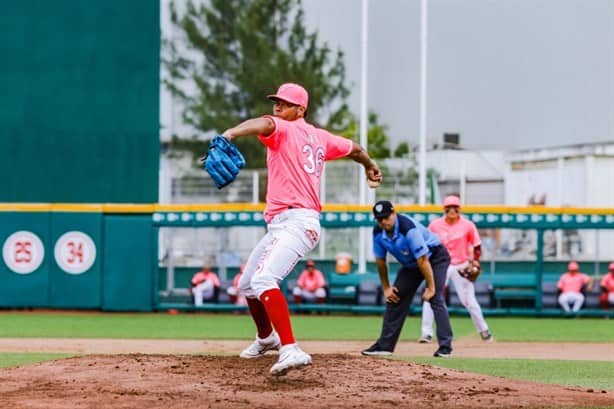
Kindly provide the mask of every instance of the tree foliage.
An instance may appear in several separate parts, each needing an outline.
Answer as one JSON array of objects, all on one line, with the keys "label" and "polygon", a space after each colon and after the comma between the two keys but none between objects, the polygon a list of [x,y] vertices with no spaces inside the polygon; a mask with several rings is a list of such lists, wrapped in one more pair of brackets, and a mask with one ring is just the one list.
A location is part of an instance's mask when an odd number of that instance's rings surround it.
[{"label": "tree foliage", "polygon": [[393,157],[397,158],[401,158],[408,157],[410,154],[409,144],[406,142],[400,142],[395,149],[393,155]]},{"label": "tree foliage", "polygon": [[[378,115],[371,110],[368,115],[367,132],[367,150],[370,156],[374,159],[382,159],[389,158],[391,154],[389,138],[387,134],[388,127],[385,125],[380,123]],[[340,134],[357,142],[360,142],[359,123],[359,119],[349,112],[344,121],[348,124],[340,132]]]},{"label": "tree foliage", "polygon": [[[173,95],[184,103],[183,120],[198,131],[206,133],[220,132],[246,119],[272,112],[272,104],[264,96],[274,92],[282,82],[299,82],[309,91],[310,99],[307,113],[310,121],[337,130],[347,127],[348,109],[346,101],[349,91],[345,83],[345,67],[341,50],[334,52],[325,44],[321,45],[316,32],[308,32],[303,23],[304,19],[301,0],[212,0],[204,2],[189,0],[184,11],[179,11],[175,3],[171,4],[171,21],[185,37],[185,50],[175,42],[165,40],[166,57],[162,59],[168,74],[163,81]],[[239,147],[246,156],[249,167],[264,167],[264,147],[254,138],[243,138],[238,140]],[[193,137],[182,145],[203,152],[207,144]]]}]

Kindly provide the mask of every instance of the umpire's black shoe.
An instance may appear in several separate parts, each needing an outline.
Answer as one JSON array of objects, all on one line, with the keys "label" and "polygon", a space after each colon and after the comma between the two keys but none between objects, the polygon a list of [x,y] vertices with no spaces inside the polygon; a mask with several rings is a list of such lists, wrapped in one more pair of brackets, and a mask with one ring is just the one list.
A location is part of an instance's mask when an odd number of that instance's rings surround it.
[{"label": "umpire's black shoe", "polygon": [[449,348],[440,347],[434,354],[433,356],[435,357],[448,358],[451,356],[452,352],[453,351]]},{"label": "umpire's black shoe", "polygon": [[370,347],[362,351],[361,352],[362,355],[369,356],[388,356],[392,355],[392,351],[388,351],[383,349],[379,346],[377,342]]}]

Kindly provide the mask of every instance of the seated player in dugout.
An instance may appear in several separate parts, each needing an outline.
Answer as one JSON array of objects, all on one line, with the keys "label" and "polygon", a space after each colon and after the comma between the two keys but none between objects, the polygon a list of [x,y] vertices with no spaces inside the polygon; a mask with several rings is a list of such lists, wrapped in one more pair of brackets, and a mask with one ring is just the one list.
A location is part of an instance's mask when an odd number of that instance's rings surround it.
[{"label": "seated player in dugout", "polygon": [[240,292],[239,287],[239,282],[245,268],[245,264],[242,264],[238,273],[234,276],[232,284],[227,290],[231,303],[242,306],[247,305],[246,297]]},{"label": "seated player in dugout", "polygon": [[191,280],[191,288],[190,290],[194,298],[194,304],[197,306],[202,306],[205,301],[215,301],[215,292],[220,286],[220,282],[216,273],[212,271],[210,265],[205,264],[202,269],[194,274]]},{"label": "seated player in dugout", "polygon": [[570,261],[568,264],[568,271],[561,276],[557,284],[557,288],[562,292],[557,299],[560,305],[566,313],[577,312],[582,308],[585,300],[584,290],[590,291],[592,288],[593,280],[587,275],[579,271],[579,264],[575,261]]},{"label": "seated player in dugout", "polygon": [[299,276],[296,287],[293,290],[293,295],[294,301],[297,305],[303,302],[316,302],[320,304],[324,303],[326,299],[326,282],[323,273],[316,268],[314,260],[309,259],[306,263],[306,267]]},{"label": "seated player in dugout", "polygon": [[600,296],[600,304],[603,309],[607,309],[614,306],[614,261],[608,265],[608,273],[600,280],[600,285],[602,292]]}]

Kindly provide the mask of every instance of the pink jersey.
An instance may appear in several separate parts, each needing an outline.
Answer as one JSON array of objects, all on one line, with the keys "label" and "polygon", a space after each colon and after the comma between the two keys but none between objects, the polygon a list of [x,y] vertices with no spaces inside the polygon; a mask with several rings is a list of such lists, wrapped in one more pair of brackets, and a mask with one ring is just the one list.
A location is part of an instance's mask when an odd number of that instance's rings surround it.
[{"label": "pink jersey", "polygon": [[196,286],[208,280],[212,280],[214,284],[215,287],[219,287],[220,285],[219,279],[215,273],[210,271],[200,271],[195,274],[194,275],[191,281],[192,285]]},{"label": "pink jersey", "polygon": [[599,286],[606,288],[609,294],[614,294],[614,273],[612,273],[605,275],[602,279]]},{"label": "pink jersey", "polygon": [[566,271],[561,277],[558,282],[557,286],[561,291],[563,293],[572,292],[577,293],[581,292],[581,290],[584,284],[588,284],[590,282],[590,278],[586,274],[579,272],[572,274]]},{"label": "pink jersey", "polygon": [[258,135],[259,139],[267,148],[268,183],[265,213],[265,219],[268,223],[277,214],[289,208],[297,208],[310,209],[321,212],[321,205],[319,197],[320,181],[325,161],[337,159],[349,155],[352,149],[353,144],[351,140],[335,135],[309,124],[303,118],[293,121],[288,121],[272,116],[267,116],[275,122],[275,130],[269,135]]},{"label": "pink jersey", "polygon": [[469,260],[470,256],[469,248],[480,245],[481,241],[475,224],[462,216],[453,224],[450,224],[445,221],[445,217],[441,217],[434,220],[429,224],[429,230],[436,234],[445,246],[450,254],[452,265],[456,265],[461,264]]},{"label": "pink jersey", "polygon": [[311,292],[315,292],[318,288],[322,288],[326,286],[326,283],[323,274],[315,268],[312,275],[308,270],[304,270],[299,277],[297,283],[300,288]]}]

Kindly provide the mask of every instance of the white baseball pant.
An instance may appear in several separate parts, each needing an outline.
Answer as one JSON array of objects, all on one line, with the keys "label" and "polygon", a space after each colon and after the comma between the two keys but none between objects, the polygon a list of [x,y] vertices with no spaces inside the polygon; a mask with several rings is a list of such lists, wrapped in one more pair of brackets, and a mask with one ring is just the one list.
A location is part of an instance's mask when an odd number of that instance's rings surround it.
[{"label": "white baseball pant", "polygon": [[214,294],[215,289],[214,284],[211,280],[206,280],[193,288],[194,302],[196,306],[203,306],[203,299],[212,299]]},{"label": "white baseball pant", "polygon": [[[451,280],[453,283],[459,298],[461,302],[469,312],[473,323],[478,332],[488,331],[488,326],[485,320],[480,306],[475,296],[475,288],[473,283],[459,274],[458,270],[466,267],[468,262],[457,265],[450,265],[447,270],[446,284]],[[433,336],[433,327],[434,315],[429,302],[423,302],[422,309],[422,336]]]},{"label": "white baseball pant", "polygon": [[[561,293],[558,299],[559,303],[565,312],[569,312],[571,311],[575,312],[579,311],[583,304],[586,297],[581,293],[571,292]],[[574,304],[573,305],[570,310],[570,304]]]},{"label": "white baseball pant", "polygon": [[304,290],[297,286],[293,290],[293,295],[302,297],[305,301],[310,302],[316,301],[318,299],[322,299],[326,298],[326,290],[323,288],[319,288],[312,292],[313,291]]},{"label": "white baseball pant", "polygon": [[315,248],[319,240],[321,228],[319,220],[320,216],[317,211],[305,209],[288,209],[275,216],[267,226],[267,233],[258,243],[248,258],[244,272],[239,281],[239,291],[249,298],[259,298],[262,293],[269,289],[279,288],[279,283],[291,272],[298,261],[306,254]]}]

